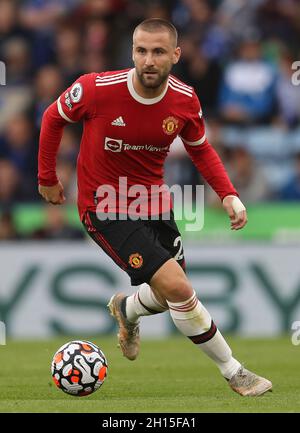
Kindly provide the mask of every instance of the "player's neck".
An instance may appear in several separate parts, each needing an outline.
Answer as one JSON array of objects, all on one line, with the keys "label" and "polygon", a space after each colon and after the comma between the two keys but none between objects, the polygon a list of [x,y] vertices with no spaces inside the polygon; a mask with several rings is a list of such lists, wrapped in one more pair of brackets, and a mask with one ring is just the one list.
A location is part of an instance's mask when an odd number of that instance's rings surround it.
[{"label": "player's neck", "polygon": [[134,71],[132,79],[132,82],[134,89],[138,95],[144,98],[148,98],[151,99],[155,98],[159,96],[163,93],[165,89],[168,84],[168,80],[167,80],[161,84],[158,88],[153,88],[155,89],[145,87],[139,80],[135,72]]}]

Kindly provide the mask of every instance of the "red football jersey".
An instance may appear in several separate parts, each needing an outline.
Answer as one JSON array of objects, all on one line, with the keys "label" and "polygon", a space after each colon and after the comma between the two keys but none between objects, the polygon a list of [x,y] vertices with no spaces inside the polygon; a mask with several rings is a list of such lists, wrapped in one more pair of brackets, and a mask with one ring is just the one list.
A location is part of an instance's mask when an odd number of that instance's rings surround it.
[{"label": "red football jersey", "polygon": [[[88,74],[82,76],[60,96],[56,102],[49,107],[43,119],[41,133],[39,159],[39,183],[46,185],[56,184],[57,180],[55,173],[55,158],[64,124],[83,120],[84,126],[77,166],[78,188],[78,205],[81,219],[86,210],[95,210],[104,185],[112,186],[122,196],[120,189],[133,187],[133,193],[140,188],[134,189],[133,185],[141,185],[149,191],[153,185],[159,186],[163,184],[163,166],[171,144],[177,135],[181,137],[188,152],[196,165],[221,198],[229,194],[237,194],[228,177],[222,163],[206,139],[204,122],[199,101],[192,87],[183,83],[173,76],[169,75],[168,84],[162,94],[152,99],[143,98],[136,93],[132,81],[134,68],[120,71]],[[118,201],[117,212],[124,212],[137,195],[133,194],[124,201]],[[138,213],[156,213],[161,211],[147,203],[144,210]],[[114,210],[110,208],[105,211]]]}]

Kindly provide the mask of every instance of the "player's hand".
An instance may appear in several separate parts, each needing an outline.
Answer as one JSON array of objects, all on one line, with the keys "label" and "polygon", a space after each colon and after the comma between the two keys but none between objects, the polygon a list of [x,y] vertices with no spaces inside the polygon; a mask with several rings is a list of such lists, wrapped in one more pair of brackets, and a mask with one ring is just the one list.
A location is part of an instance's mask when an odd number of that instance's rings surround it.
[{"label": "player's hand", "polygon": [[223,206],[225,210],[228,214],[231,221],[231,229],[234,230],[238,230],[242,228],[246,225],[247,221],[247,215],[246,208],[238,197],[231,195],[227,195],[223,200]]},{"label": "player's hand", "polygon": [[60,181],[56,185],[52,186],[47,186],[39,185],[38,189],[41,196],[49,203],[55,204],[56,205],[60,205],[64,203],[66,199],[64,195],[64,189]]}]

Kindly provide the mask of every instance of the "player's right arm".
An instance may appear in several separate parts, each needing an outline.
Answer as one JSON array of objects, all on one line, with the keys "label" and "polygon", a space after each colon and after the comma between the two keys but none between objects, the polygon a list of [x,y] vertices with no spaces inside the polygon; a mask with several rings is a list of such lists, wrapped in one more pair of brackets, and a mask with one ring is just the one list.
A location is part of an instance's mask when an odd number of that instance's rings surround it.
[{"label": "player's right arm", "polygon": [[65,125],[69,123],[74,123],[86,118],[93,117],[95,113],[95,99],[94,94],[95,90],[94,77],[95,74],[87,74],[80,77],[64,92],[60,96],[57,100],[48,107],[44,113],[42,120],[39,143],[38,164],[38,176],[39,192],[46,201],[55,204],[62,204],[65,200],[63,187],[58,178],[56,172],[56,158]]}]

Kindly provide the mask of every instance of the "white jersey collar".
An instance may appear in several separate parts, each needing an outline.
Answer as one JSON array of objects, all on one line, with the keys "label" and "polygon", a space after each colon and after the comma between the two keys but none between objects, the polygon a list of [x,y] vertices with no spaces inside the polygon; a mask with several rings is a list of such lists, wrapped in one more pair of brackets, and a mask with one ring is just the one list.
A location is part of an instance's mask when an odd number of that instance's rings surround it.
[{"label": "white jersey collar", "polygon": [[162,100],[166,93],[168,89],[168,83],[166,86],[163,92],[158,96],[154,98],[145,98],[139,95],[135,90],[133,84],[133,76],[135,69],[135,67],[128,72],[127,80],[127,84],[129,92],[134,99],[139,102],[146,105],[151,105],[156,103]]}]

